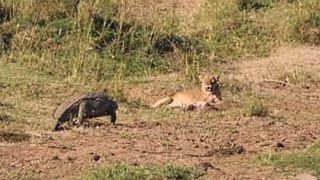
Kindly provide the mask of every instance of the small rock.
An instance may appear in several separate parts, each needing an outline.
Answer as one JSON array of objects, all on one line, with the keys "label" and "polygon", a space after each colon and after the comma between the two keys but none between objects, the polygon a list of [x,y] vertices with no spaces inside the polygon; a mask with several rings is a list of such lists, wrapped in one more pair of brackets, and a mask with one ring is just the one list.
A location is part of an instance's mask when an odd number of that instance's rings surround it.
[{"label": "small rock", "polygon": [[130,165],[135,166],[139,166],[139,163],[138,162],[134,162]]},{"label": "small rock", "polygon": [[316,180],[318,179],[314,176],[306,173],[302,173],[304,174],[300,174],[295,177],[296,180]]},{"label": "small rock", "polygon": [[161,126],[161,123],[160,122],[156,122],[155,125],[156,126]]},{"label": "small rock", "polygon": [[75,157],[67,156],[66,160],[67,158],[67,160],[72,162],[78,158]]},{"label": "small rock", "polygon": [[279,148],[284,148],[285,147],[283,143],[277,142],[275,146]]},{"label": "small rock", "polygon": [[93,155],[92,159],[95,161],[99,161],[101,157],[101,156],[96,154],[94,155]]},{"label": "small rock", "polygon": [[52,157],[52,160],[59,160],[59,156],[57,155],[56,155]]}]

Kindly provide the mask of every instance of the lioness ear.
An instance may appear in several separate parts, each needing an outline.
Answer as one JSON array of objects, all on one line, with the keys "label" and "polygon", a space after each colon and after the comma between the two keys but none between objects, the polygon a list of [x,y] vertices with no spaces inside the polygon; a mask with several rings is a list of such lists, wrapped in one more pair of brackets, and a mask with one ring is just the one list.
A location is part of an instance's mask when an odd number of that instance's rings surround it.
[{"label": "lioness ear", "polygon": [[218,80],[219,82],[220,76],[219,74],[216,78],[217,82]]},{"label": "lioness ear", "polygon": [[201,82],[203,79],[203,75],[201,73],[198,77]]},{"label": "lioness ear", "polygon": [[211,80],[213,82],[217,81],[216,80],[216,77],[214,75]]},{"label": "lioness ear", "polygon": [[218,77],[213,76],[212,78],[212,82],[218,82],[220,77],[220,75],[216,76]]}]

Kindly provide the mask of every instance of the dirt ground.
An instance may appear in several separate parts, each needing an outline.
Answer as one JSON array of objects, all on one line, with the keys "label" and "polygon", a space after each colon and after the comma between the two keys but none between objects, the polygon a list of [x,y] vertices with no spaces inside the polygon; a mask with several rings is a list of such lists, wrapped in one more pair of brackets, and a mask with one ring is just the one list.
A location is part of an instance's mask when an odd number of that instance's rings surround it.
[{"label": "dirt ground", "polygon": [[[320,109],[320,94],[319,83],[320,61],[320,48],[300,47],[298,48],[284,48],[268,58],[233,64],[222,68],[224,73],[222,80],[231,84],[237,82],[239,87],[250,87],[253,93],[265,97],[265,102],[271,109],[271,114],[267,117],[248,117],[243,115],[244,104],[240,95],[246,94],[247,89],[243,88],[240,94],[223,92],[225,101],[230,103],[225,110],[221,111],[208,110],[203,112],[198,112],[160,109],[152,110],[145,107],[141,108],[119,108],[119,114],[118,125],[114,126],[100,118],[92,121],[90,127],[63,131],[54,133],[49,131],[38,131],[15,133],[0,132],[0,179],[15,179],[28,176],[41,179],[79,179],[89,172],[91,168],[106,164],[126,163],[133,165],[160,165],[168,163],[179,165],[195,166],[206,171],[205,179],[293,179],[293,175],[280,173],[277,169],[260,165],[254,162],[257,156],[271,152],[290,151],[304,148],[318,140],[320,136]],[[311,75],[313,81],[309,81],[310,77],[304,81],[287,81],[287,86],[275,81],[264,81],[276,78],[283,73],[291,75],[291,70],[297,67],[301,70],[294,75],[304,76],[306,71]],[[159,88],[159,94],[154,94],[158,85],[151,81],[154,89],[135,94],[129,89],[127,96],[140,96],[140,100],[149,104],[159,97],[166,94],[165,88]],[[142,89],[147,84],[143,83],[135,85],[134,90],[142,92]],[[151,116],[162,114],[170,113],[170,115],[159,118]],[[176,75],[166,77],[175,79]]]}]

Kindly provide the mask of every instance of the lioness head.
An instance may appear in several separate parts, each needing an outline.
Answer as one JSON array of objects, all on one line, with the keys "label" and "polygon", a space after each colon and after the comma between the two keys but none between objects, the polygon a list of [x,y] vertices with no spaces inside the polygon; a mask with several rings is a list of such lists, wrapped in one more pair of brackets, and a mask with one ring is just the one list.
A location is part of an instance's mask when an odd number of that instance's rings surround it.
[{"label": "lioness head", "polygon": [[201,82],[201,90],[204,92],[208,93],[208,95],[214,95],[216,97],[216,101],[218,101],[222,100],[220,88],[220,76],[210,76],[206,74],[204,75],[200,75],[199,78]]},{"label": "lioness head", "polygon": [[210,94],[212,90],[212,78],[207,74],[203,74],[205,75],[199,75],[199,79],[201,83],[201,90],[204,92],[208,92],[206,93]]}]

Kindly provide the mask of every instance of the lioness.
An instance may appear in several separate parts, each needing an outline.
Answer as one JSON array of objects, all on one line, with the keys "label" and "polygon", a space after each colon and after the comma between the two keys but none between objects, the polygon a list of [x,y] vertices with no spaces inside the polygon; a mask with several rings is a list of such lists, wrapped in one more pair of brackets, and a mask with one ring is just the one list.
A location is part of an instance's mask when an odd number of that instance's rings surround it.
[{"label": "lioness", "polygon": [[197,109],[200,109],[206,106],[206,105],[210,105],[214,106],[214,104],[219,102],[222,100],[221,95],[219,83],[219,76],[215,77],[211,77],[208,75],[200,75],[199,78],[201,82],[201,88],[197,88],[189,90],[177,92],[171,96],[161,99],[155,103],[151,106],[153,108],[158,107],[162,105],[167,104],[167,107],[176,108],[180,108],[189,109],[193,107],[197,107]]}]

